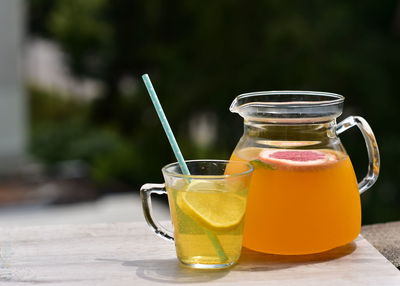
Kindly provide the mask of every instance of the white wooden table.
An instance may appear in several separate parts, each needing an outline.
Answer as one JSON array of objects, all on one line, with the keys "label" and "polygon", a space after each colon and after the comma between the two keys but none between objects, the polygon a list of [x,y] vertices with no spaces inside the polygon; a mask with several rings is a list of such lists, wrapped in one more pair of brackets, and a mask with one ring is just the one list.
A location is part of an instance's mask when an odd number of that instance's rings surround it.
[{"label": "white wooden table", "polygon": [[155,236],[144,222],[131,223],[78,225],[43,226],[10,228],[0,228],[0,285],[26,285],[35,284],[58,285],[144,285],[180,284],[237,285],[386,285],[400,285],[400,272],[361,236],[353,243],[326,253],[310,256],[277,256],[257,253],[244,249],[239,264],[228,270],[219,271],[193,270],[180,266],[175,257],[174,245]]}]

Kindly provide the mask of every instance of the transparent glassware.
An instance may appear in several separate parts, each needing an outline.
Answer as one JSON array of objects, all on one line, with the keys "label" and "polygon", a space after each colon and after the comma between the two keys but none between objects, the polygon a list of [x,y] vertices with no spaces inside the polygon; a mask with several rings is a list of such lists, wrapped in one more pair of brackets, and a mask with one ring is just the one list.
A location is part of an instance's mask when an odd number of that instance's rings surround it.
[{"label": "transparent glassware", "polygon": [[[151,229],[160,237],[175,243],[177,257],[182,264],[191,268],[210,269],[219,269],[229,267],[236,263],[240,255],[242,246],[243,228],[248,189],[253,168],[249,163],[220,160],[194,160],[186,162],[191,175],[183,175],[178,163],[172,163],[162,168],[165,184],[144,184],[141,189],[142,205],[145,218]],[[151,194],[167,194],[169,203],[172,223],[174,227],[174,234],[161,226],[154,218],[151,205]]]},{"label": "transparent glassware", "polygon": [[[242,94],[236,97],[229,110],[244,117],[244,132],[233,153],[231,159],[251,162],[255,168],[250,188],[245,224],[244,239],[243,246],[258,251],[276,254],[307,254],[325,251],[350,242],[359,234],[361,226],[361,210],[359,194],[370,188],[377,179],[380,167],[379,151],[373,132],[366,120],[358,116],[349,116],[338,124],[335,119],[342,113],[344,96],[332,93],[307,91],[272,91]],[[364,137],[369,160],[367,175],[358,184],[351,162],[338,135],[356,125]],[[312,156],[321,160],[311,161]],[[296,155],[300,158],[285,158]],[[266,160],[272,164],[265,164]]]}]

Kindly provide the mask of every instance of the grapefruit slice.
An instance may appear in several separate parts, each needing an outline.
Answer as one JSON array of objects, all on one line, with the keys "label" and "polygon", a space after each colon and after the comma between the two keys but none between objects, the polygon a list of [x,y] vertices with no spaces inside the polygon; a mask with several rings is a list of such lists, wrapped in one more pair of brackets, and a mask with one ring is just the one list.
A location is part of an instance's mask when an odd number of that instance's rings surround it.
[{"label": "grapefruit slice", "polygon": [[338,162],[338,157],[334,152],[326,150],[302,150],[298,149],[294,150],[288,149],[266,149],[259,153],[259,160],[263,163],[279,169],[283,169],[308,170],[331,165],[332,164]]}]

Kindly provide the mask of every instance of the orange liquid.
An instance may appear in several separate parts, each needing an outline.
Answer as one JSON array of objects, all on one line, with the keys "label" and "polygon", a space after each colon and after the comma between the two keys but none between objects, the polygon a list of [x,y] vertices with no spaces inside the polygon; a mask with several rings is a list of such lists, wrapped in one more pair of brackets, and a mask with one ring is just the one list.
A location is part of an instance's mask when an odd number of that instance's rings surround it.
[{"label": "orange liquid", "polygon": [[[360,232],[361,222],[361,213],[360,198],[356,179],[352,165],[348,156],[340,152],[335,152],[339,160],[329,165],[306,170],[292,169],[268,169],[256,166],[253,174],[249,192],[245,223],[243,246],[256,251],[275,254],[308,254],[322,252],[348,243],[355,239]],[[245,148],[236,153],[232,154],[231,160],[251,161],[257,159],[261,148]]]}]

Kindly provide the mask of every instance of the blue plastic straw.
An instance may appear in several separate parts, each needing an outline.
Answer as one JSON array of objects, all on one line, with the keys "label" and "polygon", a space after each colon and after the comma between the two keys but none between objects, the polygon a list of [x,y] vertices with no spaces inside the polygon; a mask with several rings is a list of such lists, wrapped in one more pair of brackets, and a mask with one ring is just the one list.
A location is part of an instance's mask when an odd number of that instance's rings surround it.
[{"label": "blue plastic straw", "polygon": [[[173,133],[158,98],[154,88],[148,75],[149,74],[143,74],[142,77],[154,106],[168,139],[170,144],[177,159],[182,172],[185,175],[190,175],[190,173]],[[203,230],[207,235],[215,249],[218,255],[222,262],[226,261],[228,258],[225,253],[223,249],[217,236],[212,232],[205,228]],[[190,182],[190,179],[186,181]]]},{"label": "blue plastic straw", "polygon": [[190,175],[190,173],[179,147],[177,142],[174,136],[171,128],[166,117],[162,107],[160,103],[154,88],[148,75],[149,74],[143,74],[142,77],[149,94],[154,106],[168,139],[171,146],[176,157],[182,172],[185,175]]}]

